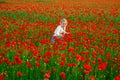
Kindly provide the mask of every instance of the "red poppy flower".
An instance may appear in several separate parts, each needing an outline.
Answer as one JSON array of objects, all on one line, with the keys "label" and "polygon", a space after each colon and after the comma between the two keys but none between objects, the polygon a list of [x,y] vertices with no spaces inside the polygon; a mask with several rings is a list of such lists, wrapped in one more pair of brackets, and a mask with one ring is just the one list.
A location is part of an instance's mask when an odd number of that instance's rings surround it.
[{"label": "red poppy flower", "polygon": [[9,36],[10,38],[9,34],[5,34],[5,36],[8,40]]},{"label": "red poppy flower", "polygon": [[65,62],[60,62],[60,66],[63,67],[65,64]]},{"label": "red poppy flower", "polygon": [[91,71],[92,68],[91,65],[85,64],[83,66],[86,71]]},{"label": "red poppy flower", "polygon": [[21,63],[22,65],[22,60],[20,59],[19,54],[16,54],[15,59],[16,63],[20,65]]},{"label": "red poppy flower", "polygon": [[96,25],[92,25],[91,27],[95,32],[96,28]]},{"label": "red poppy flower", "polygon": [[90,80],[96,80],[95,77],[96,76],[89,76]]},{"label": "red poppy flower", "polygon": [[92,52],[92,56],[95,58],[96,58],[98,54],[96,53],[98,52]]},{"label": "red poppy flower", "polygon": [[107,62],[103,62],[105,63],[101,63],[98,65],[98,69],[101,70],[105,70],[107,66]]},{"label": "red poppy flower", "polygon": [[42,56],[49,58],[51,57],[51,52],[49,51],[43,54],[45,55]]},{"label": "red poppy flower", "polygon": [[76,57],[76,61],[81,61],[82,60],[82,56],[78,55]]},{"label": "red poppy flower", "polygon": [[88,54],[88,52],[84,51],[82,52],[80,53],[82,54]]},{"label": "red poppy flower", "polygon": [[66,78],[66,74],[63,72],[61,72],[60,75],[62,79],[65,79]]},{"label": "red poppy flower", "polygon": [[56,72],[56,68],[55,69],[54,67],[53,72]]},{"label": "red poppy flower", "polygon": [[100,58],[98,58],[98,62],[101,63],[102,63],[102,59]]},{"label": "red poppy flower", "polygon": [[17,73],[18,76],[22,76],[22,72],[20,71],[18,72]]},{"label": "red poppy flower", "polygon": [[92,61],[92,64],[96,64],[96,61]]},{"label": "red poppy flower", "polygon": [[120,80],[120,74],[116,76],[115,79],[116,80]]},{"label": "red poppy flower", "polygon": [[34,64],[38,67],[40,67],[40,63],[38,62],[37,62]]},{"label": "red poppy flower", "polygon": [[4,33],[3,32],[0,28],[0,34]]},{"label": "red poppy flower", "polygon": [[49,61],[49,59],[47,57],[44,61],[46,62],[44,63],[48,63]]},{"label": "red poppy flower", "polygon": [[34,49],[30,51],[35,55],[38,55],[39,53],[39,51]]},{"label": "red poppy flower", "polygon": [[50,78],[50,74],[48,73],[44,75],[45,79],[49,79]]},{"label": "red poppy flower", "polygon": [[5,80],[3,75],[0,75],[0,80]]},{"label": "red poppy flower", "polygon": [[46,44],[50,43],[50,40],[48,39],[44,39],[40,40],[41,45],[42,44]]},{"label": "red poppy flower", "polygon": [[74,67],[78,65],[75,63],[71,63],[67,65],[69,66],[67,67]]},{"label": "red poppy flower", "polygon": [[40,56],[36,56],[38,57],[35,57],[35,60],[39,61],[40,60]]},{"label": "red poppy flower", "polygon": [[4,58],[4,62],[7,62],[5,63],[10,64],[10,62],[8,58]]},{"label": "red poppy flower", "polygon": [[27,66],[28,68],[32,68],[32,66],[30,62],[26,61]]},{"label": "red poppy flower", "polygon": [[74,48],[70,47],[69,49],[68,47],[68,52],[74,52]]}]

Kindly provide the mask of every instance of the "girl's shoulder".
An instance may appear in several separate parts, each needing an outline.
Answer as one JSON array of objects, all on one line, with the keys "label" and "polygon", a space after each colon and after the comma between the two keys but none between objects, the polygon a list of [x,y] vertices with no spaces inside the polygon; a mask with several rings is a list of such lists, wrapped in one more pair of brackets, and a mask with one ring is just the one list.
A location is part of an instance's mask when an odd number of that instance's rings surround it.
[{"label": "girl's shoulder", "polygon": [[61,27],[61,25],[58,25],[58,27]]},{"label": "girl's shoulder", "polygon": [[58,25],[57,28],[61,28],[61,25]]}]

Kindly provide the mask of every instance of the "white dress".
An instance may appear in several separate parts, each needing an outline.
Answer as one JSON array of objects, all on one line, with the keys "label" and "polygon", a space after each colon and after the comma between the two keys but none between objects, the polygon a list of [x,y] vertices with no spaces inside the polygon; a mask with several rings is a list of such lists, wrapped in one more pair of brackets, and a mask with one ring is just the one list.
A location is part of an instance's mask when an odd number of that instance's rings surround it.
[{"label": "white dress", "polygon": [[65,34],[66,33],[65,29],[66,31],[66,27],[63,28],[61,25],[58,25],[54,32],[54,35],[52,36],[59,36],[63,37],[62,34],[63,32]]}]

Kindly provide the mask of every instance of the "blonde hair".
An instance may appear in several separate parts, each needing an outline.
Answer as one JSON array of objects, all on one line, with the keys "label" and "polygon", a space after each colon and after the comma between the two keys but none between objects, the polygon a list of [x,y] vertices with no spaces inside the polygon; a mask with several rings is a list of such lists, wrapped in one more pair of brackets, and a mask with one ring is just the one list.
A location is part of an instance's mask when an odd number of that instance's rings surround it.
[{"label": "blonde hair", "polygon": [[60,20],[60,24],[64,22],[66,22],[67,24],[67,19],[64,18]]}]

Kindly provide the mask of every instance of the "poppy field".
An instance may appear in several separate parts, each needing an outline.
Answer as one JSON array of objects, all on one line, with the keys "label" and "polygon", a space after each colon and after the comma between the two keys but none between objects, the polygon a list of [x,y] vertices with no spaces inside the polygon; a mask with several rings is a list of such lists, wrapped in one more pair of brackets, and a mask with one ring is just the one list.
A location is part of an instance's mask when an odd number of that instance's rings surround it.
[{"label": "poppy field", "polygon": [[[51,0],[33,0],[27,1],[21,0],[19,3],[15,0],[0,1],[0,80],[120,80],[120,0],[108,0],[110,1],[102,0],[86,0],[82,1],[78,0],[55,0],[57,1]],[[53,43],[51,41],[52,36],[56,28],[60,23],[60,19],[65,18],[69,21],[66,30],[66,31],[70,33],[65,35],[62,41],[58,40],[57,42]]]}]

